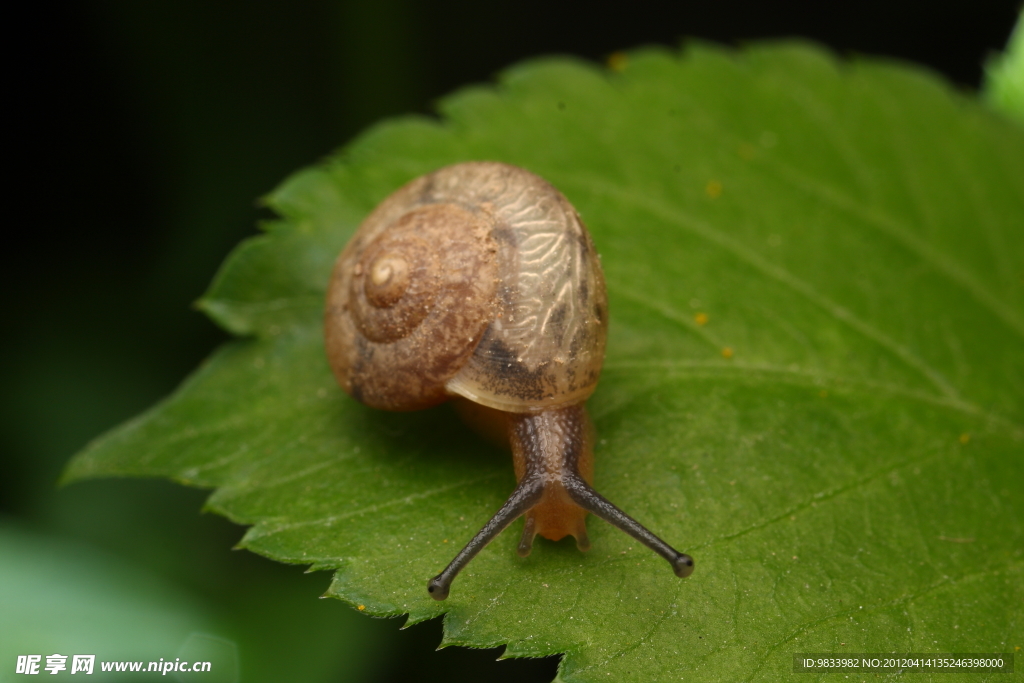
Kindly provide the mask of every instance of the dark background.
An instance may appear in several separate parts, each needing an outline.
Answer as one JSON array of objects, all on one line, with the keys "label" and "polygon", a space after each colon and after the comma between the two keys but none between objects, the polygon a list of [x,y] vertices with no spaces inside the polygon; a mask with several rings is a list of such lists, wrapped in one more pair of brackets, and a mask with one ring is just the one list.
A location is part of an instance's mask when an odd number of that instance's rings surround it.
[{"label": "dark background", "polygon": [[[292,171],[316,161],[382,117],[410,112],[431,113],[432,101],[461,85],[489,80],[504,67],[529,56],[565,52],[601,62],[613,51],[645,44],[677,45],[684,36],[737,45],[760,38],[805,36],[844,54],[885,55],[926,65],[970,92],[980,86],[984,59],[1004,46],[1020,8],[1018,0],[938,4],[919,2],[598,2],[565,4],[536,0],[417,3],[406,0],[271,2],[256,0],[98,0],[25,5],[9,10],[5,108],[15,121],[6,128],[12,178],[2,273],[3,309],[0,345],[0,521],[48,537],[80,540],[176,583],[236,623],[245,681],[254,679],[251,661],[272,656],[291,667],[292,680],[539,680],[551,680],[558,660],[493,662],[499,651],[433,650],[441,639],[439,622],[399,632],[400,620],[369,620],[335,601],[316,601],[330,579],[229,549],[244,531],[217,516],[197,514],[206,494],[158,481],[104,481],[54,488],[62,466],[87,440],[137,413],[169,391],[226,336],[191,308],[230,249],[265,217],[255,200]],[[346,628],[372,629],[375,644],[358,666],[331,653]]]}]

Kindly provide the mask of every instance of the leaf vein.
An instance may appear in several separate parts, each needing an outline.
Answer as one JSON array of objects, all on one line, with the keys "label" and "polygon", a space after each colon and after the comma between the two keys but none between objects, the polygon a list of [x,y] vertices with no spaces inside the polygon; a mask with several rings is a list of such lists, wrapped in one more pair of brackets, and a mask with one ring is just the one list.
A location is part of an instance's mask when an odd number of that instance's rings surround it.
[{"label": "leaf vein", "polygon": [[446,485],[411,494],[386,502],[374,504],[343,513],[294,522],[279,524],[271,527],[269,521],[262,522],[251,528],[245,539],[247,543],[253,540],[261,539],[284,532],[312,526],[330,525],[340,520],[375,512],[426,498],[459,488],[469,486],[504,475],[503,471],[451,483]]}]

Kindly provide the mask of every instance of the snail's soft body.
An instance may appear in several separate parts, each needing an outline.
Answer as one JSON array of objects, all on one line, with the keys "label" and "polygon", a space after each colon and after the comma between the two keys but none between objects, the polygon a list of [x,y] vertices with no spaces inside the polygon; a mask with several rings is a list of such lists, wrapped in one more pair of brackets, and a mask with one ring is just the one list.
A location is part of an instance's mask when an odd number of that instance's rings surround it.
[{"label": "snail's soft body", "polygon": [[638,538],[668,559],[680,577],[692,572],[692,559],[674,550],[592,490],[592,429],[583,404],[596,387],[604,355],[607,321],[607,301],[601,267],[591,239],[574,208],[551,184],[521,168],[493,162],[472,162],[447,167],[413,180],[383,201],[365,220],[337,260],[328,291],[325,319],[326,350],[334,374],[345,391],[369,406],[390,410],[417,410],[459,397],[463,414],[504,434],[512,448],[518,485],[509,500],[445,570],[428,584],[433,597],[443,600],[455,575],[481,548],[518,516],[527,516],[519,552],[528,555],[535,533],[555,541],[572,534],[582,550],[588,547],[585,524],[586,513],[593,512]]}]

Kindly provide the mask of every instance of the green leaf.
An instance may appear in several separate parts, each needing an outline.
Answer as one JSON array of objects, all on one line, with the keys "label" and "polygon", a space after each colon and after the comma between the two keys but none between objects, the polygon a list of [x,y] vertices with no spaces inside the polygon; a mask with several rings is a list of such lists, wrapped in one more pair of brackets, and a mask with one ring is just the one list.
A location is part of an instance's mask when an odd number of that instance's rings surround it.
[{"label": "green leaf", "polygon": [[[329,593],[376,616],[409,613],[412,623],[447,612],[445,644],[507,647],[507,657],[563,653],[562,681],[790,680],[793,652],[1000,652],[1024,645],[1024,143],[1024,132],[921,70],[872,60],[841,63],[813,45],[786,43],[755,46],[738,53],[698,44],[679,55],[656,49],[631,52],[613,74],[567,58],[540,60],[506,70],[498,87],[469,87],[440,102],[441,120],[411,118],[382,122],[325,163],[293,175],[266,200],[283,218],[233,252],[200,306],[229,330],[250,336],[223,347],[162,404],[97,441],[72,461],[67,476],[156,475],[215,489],[208,507],[250,527],[241,545],[272,558],[336,571]],[[469,566],[443,604],[429,599],[424,586],[502,503],[515,484],[510,459],[471,435],[447,408],[392,415],[363,407],[336,388],[321,347],[321,302],[333,260],[366,212],[402,183],[445,164],[474,159],[500,160],[526,167],[556,184],[579,209],[601,251],[610,297],[611,327],[604,375],[589,405],[598,429],[595,487],[696,561],[696,573],[680,581],[661,559],[600,520],[590,520],[592,551],[542,541],[527,560],[515,556],[516,532],[505,532]]]},{"label": "green leaf", "polygon": [[993,108],[1024,124],[1024,10],[1022,10],[1016,26],[1008,42],[1006,53],[991,58],[985,66],[985,81],[983,90],[985,98]]}]

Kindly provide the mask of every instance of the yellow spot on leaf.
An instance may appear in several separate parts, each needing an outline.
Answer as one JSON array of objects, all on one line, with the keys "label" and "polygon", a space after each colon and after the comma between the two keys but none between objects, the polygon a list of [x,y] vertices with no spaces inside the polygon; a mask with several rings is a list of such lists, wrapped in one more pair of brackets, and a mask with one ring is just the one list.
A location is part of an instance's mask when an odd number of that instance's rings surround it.
[{"label": "yellow spot on leaf", "polygon": [[970,440],[970,434],[968,433],[964,433],[959,436],[959,442],[962,444],[966,445]]},{"label": "yellow spot on leaf", "polygon": [[819,395],[821,398],[825,398],[829,395],[828,394],[827,390],[822,389],[819,393]]},{"label": "yellow spot on leaf", "polygon": [[972,543],[976,540],[973,538],[961,538],[941,536],[937,536],[936,539],[944,541],[958,543]]},{"label": "yellow spot on leaf", "polygon": [[756,148],[752,145],[747,143],[743,143],[739,145],[737,152],[739,156],[744,160],[749,161],[753,159],[756,153]]},{"label": "yellow spot on leaf", "polygon": [[357,608],[360,611],[364,611],[365,609],[365,605],[358,605]]},{"label": "yellow spot on leaf", "polygon": [[702,326],[708,323],[708,314],[701,312],[695,315],[694,319],[697,324]]},{"label": "yellow spot on leaf", "polygon": [[730,347],[726,347],[722,349],[721,353],[724,358],[729,359],[733,357],[734,353],[733,349]]},{"label": "yellow spot on leaf", "polygon": [[719,197],[723,191],[723,187],[720,181],[712,179],[713,180],[709,180],[705,188],[705,192],[710,198],[714,199]]},{"label": "yellow spot on leaf", "polygon": [[620,73],[624,71],[628,64],[628,55],[624,52],[618,51],[609,55],[607,59],[607,67],[613,71]]}]

